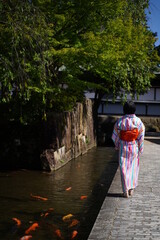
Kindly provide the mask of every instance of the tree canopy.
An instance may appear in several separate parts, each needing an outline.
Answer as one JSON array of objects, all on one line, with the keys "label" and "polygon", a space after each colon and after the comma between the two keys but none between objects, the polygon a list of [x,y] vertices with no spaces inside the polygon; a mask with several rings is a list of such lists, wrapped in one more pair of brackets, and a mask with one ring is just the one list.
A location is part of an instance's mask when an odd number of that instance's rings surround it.
[{"label": "tree canopy", "polygon": [[0,57],[1,64],[0,67],[0,102],[5,105],[9,106],[8,110],[14,119],[19,118],[25,122],[41,117],[46,118],[47,111],[63,111],[72,109],[77,101],[83,101],[84,91],[95,91],[96,98],[100,99],[103,95],[112,93],[114,98],[120,94],[122,89],[133,94],[139,94],[145,92],[150,85],[150,79],[154,76],[153,72],[159,58],[154,47],[155,37],[147,26],[145,11],[149,4],[149,1],[143,0],[93,0],[89,1],[83,0],[27,0],[6,0],[0,2],[0,10],[1,14],[0,19],[0,42],[1,46]]}]

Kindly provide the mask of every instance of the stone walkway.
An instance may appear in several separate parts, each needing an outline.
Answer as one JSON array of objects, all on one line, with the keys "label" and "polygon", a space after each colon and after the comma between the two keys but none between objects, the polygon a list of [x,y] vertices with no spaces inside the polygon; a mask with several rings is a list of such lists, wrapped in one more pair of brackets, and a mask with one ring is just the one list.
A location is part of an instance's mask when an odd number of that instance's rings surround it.
[{"label": "stone walkway", "polygon": [[140,156],[140,161],[139,185],[131,198],[127,198],[121,197],[122,190],[121,189],[120,174],[118,169],[107,195],[102,206],[96,221],[88,239],[89,240],[143,240],[141,239],[151,240],[153,239],[160,240],[160,137],[156,138],[152,137],[148,137],[145,141],[145,149],[143,155]]}]

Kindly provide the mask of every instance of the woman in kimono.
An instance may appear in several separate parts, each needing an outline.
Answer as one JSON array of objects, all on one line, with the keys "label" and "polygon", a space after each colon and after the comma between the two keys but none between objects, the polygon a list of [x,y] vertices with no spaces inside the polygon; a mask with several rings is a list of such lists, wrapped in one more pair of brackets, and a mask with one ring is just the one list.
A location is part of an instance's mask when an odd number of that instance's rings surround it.
[{"label": "woman in kimono", "polygon": [[145,129],[144,125],[141,120],[141,119],[136,116],[135,113],[136,109],[135,104],[131,101],[125,103],[123,108],[124,114],[124,116],[117,120],[115,124],[112,136],[112,139],[115,145],[116,150],[119,150],[119,163],[123,193],[124,197],[128,197],[127,198],[133,194],[133,189],[135,189],[138,185],[139,163],[139,154],[143,153],[143,148]]}]

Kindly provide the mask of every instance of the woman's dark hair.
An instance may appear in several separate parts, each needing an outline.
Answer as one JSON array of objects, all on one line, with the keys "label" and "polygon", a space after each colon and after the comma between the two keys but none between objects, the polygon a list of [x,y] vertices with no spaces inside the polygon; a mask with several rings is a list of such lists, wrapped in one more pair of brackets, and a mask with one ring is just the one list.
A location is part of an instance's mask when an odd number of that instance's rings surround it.
[{"label": "woman's dark hair", "polygon": [[136,107],[134,102],[132,101],[128,101],[124,104],[123,109],[124,114],[134,114],[136,110]]}]

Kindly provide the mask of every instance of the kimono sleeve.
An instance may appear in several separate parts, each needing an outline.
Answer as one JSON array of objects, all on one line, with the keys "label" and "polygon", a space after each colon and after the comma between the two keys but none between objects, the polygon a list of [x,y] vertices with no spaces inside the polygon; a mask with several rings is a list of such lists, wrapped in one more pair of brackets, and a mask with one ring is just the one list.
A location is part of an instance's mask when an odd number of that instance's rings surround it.
[{"label": "kimono sleeve", "polygon": [[138,143],[138,147],[139,153],[143,153],[144,146],[144,142],[145,128],[144,124],[141,122],[139,130],[139,134],[137,139]]},{"label": "kimono sleeve", "polygon": [[117,125],[117,121],[114,126],[114,127],[112,135],[112,139],[115,145],[115,147],[118,151],[119,147],[119,142],[120,142],[118,130]]}]

